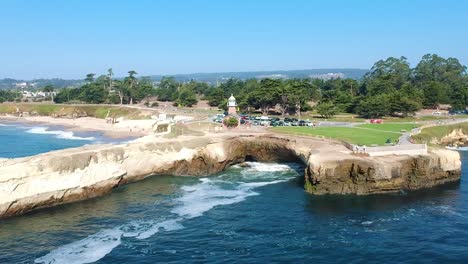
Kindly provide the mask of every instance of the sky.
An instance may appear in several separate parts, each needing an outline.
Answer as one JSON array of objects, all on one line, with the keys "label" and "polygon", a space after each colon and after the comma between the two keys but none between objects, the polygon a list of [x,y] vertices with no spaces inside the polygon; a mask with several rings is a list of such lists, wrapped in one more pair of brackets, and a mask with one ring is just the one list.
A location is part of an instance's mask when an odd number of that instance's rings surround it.
[{"label": "sky", "polygon": [[142,75],[189,73],[339,68],[360,68],[369,69],[376,61],[392,56],[396,57],[405,56],[414,67],[424,54],[436,53],[444,57],[456,57],[466,66],[468,62],[468,1],[464,0],[315,0],[132,0],[65,0],[2,0],[0,7],[0,78],[7,77],[21,79],[48,78],[82,79],[88,73],[104,74],[111,67],[117,77],[124,76],[131,69]]}]

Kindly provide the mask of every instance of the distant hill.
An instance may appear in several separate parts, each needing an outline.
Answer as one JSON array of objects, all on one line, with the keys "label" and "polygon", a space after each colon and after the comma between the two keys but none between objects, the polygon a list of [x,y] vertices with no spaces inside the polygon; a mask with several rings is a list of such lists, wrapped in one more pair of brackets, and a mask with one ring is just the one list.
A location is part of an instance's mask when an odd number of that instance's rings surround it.
[{"label": "distant hill", "polygon": [[150,77],[157,82],[164,76],[172,76],[178,81],[188,81],[192,80],[201,81],[212,83],[221,82],[231,78],[242,79],[242,80],[256,78],[260,79],[265,78],[280,78],[284,79],[303,78],[318,78],[322,79],[339,78],[344,78],[361,79],[368,70],[364,69],[312,69],[308,70],[296,70],[274,71],[263,71],[241,72],[232,72],[210,73],[177,74],[175,75],[154,75]]},{"label": "distant hill", "polygon": [[12,89],[16,88],[21,89],[38,89],[47,85],[52,85],[58,88],[61,88],[73,86],[78,86],[80,85],[85,81],[81,80],[68,80],[56,78],[50,79],[44,79],[24,80],[20,80],[8,78],[0,79],[0,89]]},{"label": "distant hill", "polygon": [[[364,69],[312,69],[308,70],[271,71],[236,72],[206,73],[178,74],[174,75],[154,75],[150,76],[153,81],[160,81],[162,77],[167,76],[174,77],[177,81],[184,82],[192,80],[200,81],[215,84],[218,82],[223,82],[231,78],[242,79],[242,80],[256,78],[260,79],[265,78],[279,78],[283,79],[304,78],[318,78],[322,79],[339,78],[344,78],[361,79],[368,70]],[[0,89],[12,89],[16,88],[21,89],[38,89],[47,85],[52,85],[58,88],[61,88],[73,86],[78,86],[84,83],[84,80],[68,80],[56,78],[50,79],[19,80],[7,78],[3,79],[0,79]]]}]

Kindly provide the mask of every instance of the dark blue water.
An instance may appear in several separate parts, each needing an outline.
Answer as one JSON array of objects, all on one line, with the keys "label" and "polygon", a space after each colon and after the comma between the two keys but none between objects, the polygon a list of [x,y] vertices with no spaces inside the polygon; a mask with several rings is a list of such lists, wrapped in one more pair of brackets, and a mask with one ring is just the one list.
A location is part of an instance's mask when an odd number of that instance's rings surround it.
[{"label": "dark blue water", "polygon": [[69,131],[63,127],[59,126],[35,125],[13,122],[0,121],[0,158],[13,158],[29,156],[49,151],[57,150],[66,148],[77,147],[88,144],[105,143],[117,143],[131,139],[112,139],[105,137],[101,132],[75,132]]},{"label": "dark blue water", "polygon": [[365,196],[313,196],[303,192],[301,167],[296,164],[270,164],[252,163],[250,168],[233,167],[220,174],[203,178],[187,177],[157,176],[116,189],[112,194],[92,200],[52,208],[9,219],[0,220],[0,263],[245,263],[468,263],[468,184],[466,180],[467,163],[464,155],[464,177],[461,182],[424,191],[401,194]]}]

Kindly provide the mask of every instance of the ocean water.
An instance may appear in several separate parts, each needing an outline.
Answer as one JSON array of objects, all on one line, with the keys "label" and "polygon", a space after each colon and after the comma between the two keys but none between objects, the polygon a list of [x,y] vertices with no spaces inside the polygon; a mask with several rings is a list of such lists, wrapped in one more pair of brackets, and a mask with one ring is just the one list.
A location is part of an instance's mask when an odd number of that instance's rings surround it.
[{"label": "ocean water", "polygon": [[129,140],[132,138],[114,139],[108,138],[99,132],[73,132],[68,130],[61,126],[40,125],[36,125],[14,122],[0,121],[0,158],[13,158],[29,156],[49,151],[75,147],[77,147],[88,144],[107,143],[118,143]]},{"label": "ocean water", "polygon": [[278,164],[250,162],[247,168],[234,166],[216,175],[204,177],[190,177],[156,176],[118,188],[111,194],[95,199],[51,208],[12,218],[0,220],[0,263],[284,263],[468,263],[468,184],[466,180],[467,162],[463,155],[463,177],[460,183],[452,184],[417,192],[367,196],[315,196],[305,193],[302,188],[302,168],[300,164]]}]

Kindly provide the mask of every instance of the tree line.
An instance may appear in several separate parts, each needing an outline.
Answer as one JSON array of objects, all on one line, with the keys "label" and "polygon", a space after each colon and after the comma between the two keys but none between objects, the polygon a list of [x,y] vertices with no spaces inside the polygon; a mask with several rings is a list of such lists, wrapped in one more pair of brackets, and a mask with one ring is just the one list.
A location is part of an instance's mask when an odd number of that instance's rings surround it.
[{"label": "tree line", "polygon": [[56,103],[79,102],[92,103],[131,104],[141,102],[149,97],[156,97],[159,101],[172,102],[174,105],[188,107],[195,105],[199,99],[206,99],[211,107],[226,108],[228,97],[233,93],[242,112],[252,112],[258,110],[265,114],[273,109],[282,115],[315,109],[326,118],[340,112],[354,113],[366,118],[372,118],[391,115],[396,116],[407,116],[422,108],[435,108],[442,104],[450,104],[454,110],[464,110],[468,102],[468,78],[465,67],[456,58],[444,58],[434,54],[428,54],[423,56],[420,62],[413,69],[405,57],[396,58],[392,57],[376,62],[367,74],[360,80],[347,78],[326,80],[309,78],[299,79],[250,79],[246,80],[230,79],[218,85],[210,85],[204,82],[177,82],[173,77],[163,77],[156,86],[148,77],[136,78],[136,71],[129,71],[128,76],[122,79],[115,79],[111,68],[105,75],[95,78],[95,74],[88,74],[85,79],[86,83],[78,88],[61,89],[54,99]]},{"label": "tree line", "polygon": [[0,103],[7,102],[12,102],[19,98],[19,93],[15,91],[5,90],[0,90]]}]

